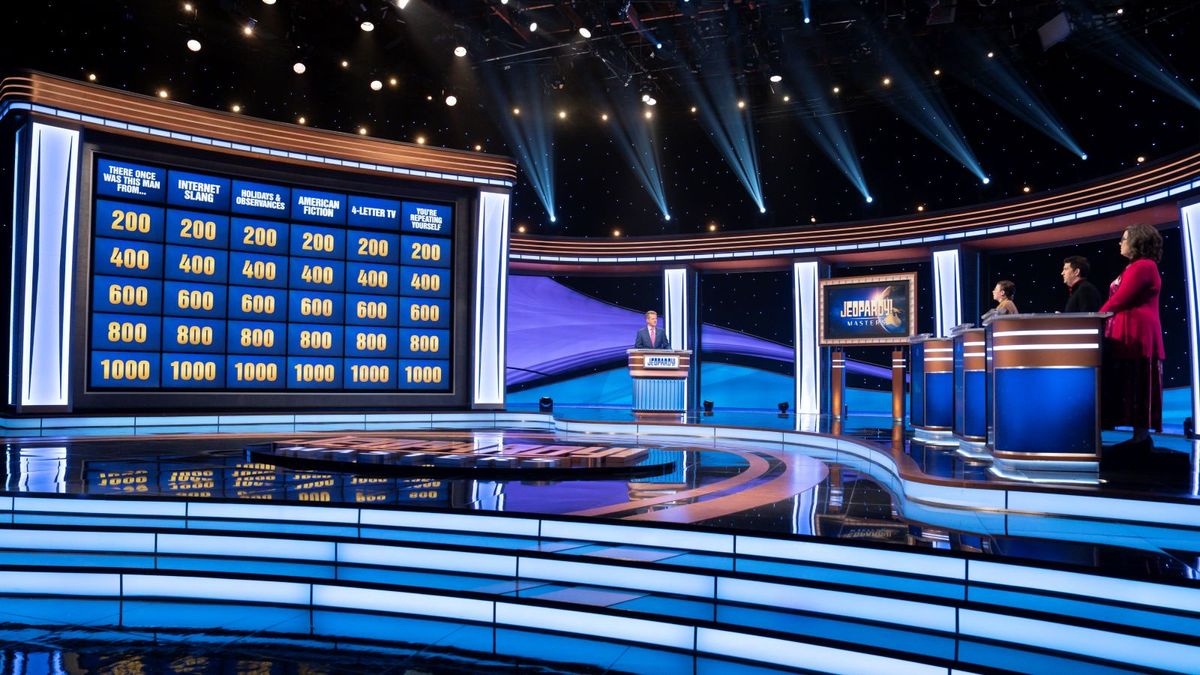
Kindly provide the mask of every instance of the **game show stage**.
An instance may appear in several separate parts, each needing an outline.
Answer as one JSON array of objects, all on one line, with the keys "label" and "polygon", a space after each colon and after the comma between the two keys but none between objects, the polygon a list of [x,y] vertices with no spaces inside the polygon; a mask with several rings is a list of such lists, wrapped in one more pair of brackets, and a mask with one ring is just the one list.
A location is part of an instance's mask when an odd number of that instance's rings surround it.
[{"label": "game show stage", "polygon": [[[3,82],[3,138],[14,165],[6,403],[0,512],[0,667],[23,672],[175,668],[375,671],[398,666],[455,673],[506,670],[723,673],[818,672],[1193,671],[1200,660],[1200,506],[1194,442],[1181,434],[1155,436],[1167,470],[1145,472],[1104,465],[1096,403],[1098,314],[1018,314],[972,326],[970,274],[985,250],[1119,230],[1121,219],[1180,216],[1154,199],[1200,189],[1200,155],[1141,169],[1136,177],[1082,188],[1070,203],[1041,198],[910,225],[879,226],[860,243],[844,232],[775,233],[750,246],[692,237],[657,243],[654,255],[623,251],[625,244],[509,239],[509,202],[517,167],[507,158],[382,141],[215,112],[33,73]],[[784,269],[791,346],[703,323],[704,274]],[[547,275],[581,269],[640,274],[659,290],[664,324],[557,283]],[[882,259],[933,258],[919,270],[873,269]],[[1172,234],[1190,248],[1193,219]],[[631,348],[642,320],[651,348]]]}]

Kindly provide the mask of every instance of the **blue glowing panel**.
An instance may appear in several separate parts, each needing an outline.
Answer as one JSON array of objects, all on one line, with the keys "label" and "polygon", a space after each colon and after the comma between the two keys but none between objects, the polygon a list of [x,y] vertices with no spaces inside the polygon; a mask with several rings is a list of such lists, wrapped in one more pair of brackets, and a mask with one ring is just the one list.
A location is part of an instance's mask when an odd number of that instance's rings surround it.
[{"label": "blue glowing panel", "polygon": [[399,354],[401,358],[434,358],[441,359],[448,358],[450,347],[450,331],[427,329],[423,330],[409,329],[401,329],[400,333]]},{"label": "blue glowing panel", "polygon": [[349,204],[348,225],[355,227],[365,227],[390,230],[395,230],[399,228],[401,203],[395,200],[349,195]]},{"label": "blue glowing panel", "polygon": [[291,229],[290,254],[294,256],[312,257],[335,260],[340,260],[344,258],[346,235],[345,230],[328,227],[305,225],[293,225]]},{"label": "blue glowing panel", "polygon": [[228,354],[286,355],[287,343],[285,328],[287,324],[256,321],[228,321]]},{"label": "blue glowing panel", "polygon": [[[1092,368],[1029,368],[1025,369],[996,369],[993,375],[996,413],[994,449],[999,452],[1092,454],[1097,451],[1098,422],[1097,373]],[[1046,415],[1053,415],[1056,424],[1030,424],[1031,420],[1044,419]]]},{"label": "blue glowing panel", "polygon": [[231,225],[230,247],[235,250],[279,254],[288,254],[290,227],[285,223],[246,218],[232,217]]},{"label": "blue glowing panel", "polygon": [[97,274],[124,277],[161,278],[163,273],[163,245],[154,243],[96,237],[94,267]]},{"label": "blue glowing panel", "polygon": [[226,351],[226,321],[218,319],[171,317],[162,318],[163,330],[162,350],[166,351],[187,352],[206,354],[219,354]]},{"label": "blue glowing panel", "polygon": [[397,316],[398,298],[376,295],[349,295],[345,296],[346,301],[344,323],[348,325],[361,325],[390,327],[397,325]]},{"label": "blue glowing panel", "polygon": [[245,356],[232,354],[227,357],[226,386],[230,389],[282,389],[286,381],[286,359],[282,357]]},{"label": "blue glowing panel", "polygon": [[287,218],[290,190],[286,187],[245,181],[233,180],[231,189],[232,195],[231,211],[236,214],[282,218]]},{"label": "blue glowing panel", "polygon": [[914,343],[910,348],[908,363],[910,367],[910,424],[914,426],[926,426],[925,397],[925,383],[923,363],[924,359],[924,347],[922,343]]},{"label": "blue glowing panel", "polygon": [[986,383],[986,374],[982,372],[966,372],[965,377],[965,410],[964,431],[966,435],[978,437],[985,437],[987,432],[985,387]]},{"label": "blue glowing panel", "polygon": [[159,386],[159,359],[157,354],[149,354],[142,352],[116,352],[92,351],[90,368],[91,383],[94,388],[142,388]]},{"label": "blue glowing panel", "polygon": [[344,329],[345,337],[344,349],[347,357],[359,357],[394,358],[398,355],[399,333],[397,329],[393,328],[348,326]]},{"label": "blue glowing panel", "polygon": [[401,227],[402,232],[430,235],[450,236],[452,232],[452,210],[451,206],[405,201],[402,206]]},{"label": "blue glowing panel", "polygon": [[229,255],[227,251],[174,245],[166,245],[164,272],[167,279],[185,281],[200,281],[212,283],[225,284],[228,280],[228,271]]},{"label": "blue glowing panel", "polygon": [[451,290],[450,274],[449,270],[424,267],[405,266],[400,268],[402,294],[408,296],[449,298]]},{"label": "blue glowing panel", "polygon": [[223,388],[225,377],[225,360],[223,355],[214,355],[183,353],[163,353],[161,357],[162,387],[174,389],[202,389]]},{"label": "blue glowing panel", "polygon": [[342,389],[342,358],[289,356],[288,363],[287,385],[289,389]]},{"label": "blue glowing panel", "polygon": [[347,358],[344,363],[345,373],[345,380],[344,385],[346,389],[396,389],[396,361],[389,359],[377,359]]},{"label": "blue glowing panel", "polygon": [[294,322],[307,322],[333,324],[342,324],[345,301],[345,294],[308,291],[290,291],[288,295],[289,299],[288,308],[288,320]]},{"label": "blue glowing panel", "polygon": [[291,219],[302,221],[341,225],[346,224],[346,196],[341,194],[317,191],[298,188],[292,188],[291,193]]},{"label": "blue glowing panel", "polygon": [[239,319],[269,321],[285,321],[287,316],[287,292],[279,289],[239,286],[230,286],[229,291],[229,299],[228,318],[233,319]]},{"label": "blue glowing panel", "polygon": [[400,258],[401,240],[400,235],[387,233],[356,231],[347,232],[347,260],[388,264],[397,264]]},{"label": "blue glowing panel", "polygon": [[954,404],[953,389],[953,374],[949,372],[925,373],[925,426],[934,427],[943,427],[949,429],[953,427],[953,408]]},{"label": "blue glowing panel", "polygon": [[106,350],[158,351],[161,345],[162,329],[162,320],[158,317],[120,314],[98,314],[93,315],[91,343],[95,349]]},{"label": "blue glowing panel", "polygon": [[423,389],[436,390],[445,389],[449,380],[449,361],[429,360],[401,359],[399,363],[399,371],[398,375],[399,385],[402,389]]},{"label": "blue glowing panel", "polygon": [[399,323],[400,327],[427,328],[447,328],[450,324],[449,302],[444,300],[406,298],[402,297],[400,302]]},{"label": "blue glowing panel", "polygon": [[95,276],[93,286],[93,310],[97,312],[128,313],[144,315],[157,315],[162,314],[163,282],[159,281],[108,276]]},{"label": "blue glowing panel", "polygon": [[170,170],[168,176],[167,203],[171,205],[225,212],[229,211],[230,197],[230,183],[229,179],[175,170]]},{"label": "blue glowing panel", "polygon": [[172,209],[168,209],[166,215],[166,239],[167,243],[210,248],[224,249],[228,247],[229,233],[229,217],[227,216]]},{"label": "blue glowing panel", "polygon": [[400,261],[402,265],[408,265],[430,267],[449,267],[451,262],[451,249],[449,240],[440,238],[405,235],[401,237],[401,252]]},{"label": "blue glowing panel", "polygon": [[98,199],[95,204],[94,217],[94,228],[96,236],[157,242],[163,242],[165,234],[164,225],[165,210],[160,207],[134,203],[129,203]]},{"label": "blue glowing panel", "polygon": [[96,194],[109,197],[117,197],[128,200],[161,203],[165,194],[166,174],[164,169],[129,162],[106,159],[98,159],[95,180]]},{"label": "blue glowing panel", "polygon": [[226,316],[227,287],[223,285],[174,281],[165,281],[163,285],[163,314],[173,316],[218,318]]},{"label": "blue glowing panel", "polygon": [[287,353],[298,355],[321,356],[341,356],[343,352],[343,336],[345,329],[339,327],[321,324],[288,323]]},{"label": "blue glowing panel", "polygon": [[229,253],[229,283],[250,286],[274,288],[286,288],[288,280],[288,269],[289,259],[285,256],[272,255],[234,251]]}]

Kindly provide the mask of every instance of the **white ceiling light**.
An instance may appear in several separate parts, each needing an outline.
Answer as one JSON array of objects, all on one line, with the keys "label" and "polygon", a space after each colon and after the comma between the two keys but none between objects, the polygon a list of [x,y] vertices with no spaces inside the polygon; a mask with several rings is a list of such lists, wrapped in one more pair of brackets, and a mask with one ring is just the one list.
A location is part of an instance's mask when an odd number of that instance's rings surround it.
[{"label": "white ceiling light", "polygon": [[409,3],[409,0],[396,0],[396,5],[397,3],[398,8],[402,10],[406,8]]},{"label": "white ceiling light", "polygon": [[263,0],[263,3],[267,5],[274,5],[276,1],[277,0]]},{"label": "white ceiling light", "polygon": [[296,74],[301,74],[305,73],[306,69],[305,63],[298,62],[293,65],[293,69]]},{"label": "white ceiling light", "polygon": [[592,36],[591,32],[588,28],[584,27],[579,27],[579,33],[582,37],[586,39]]},{"label": "white ceiling light", "polygon": [[769,78],[772,83],[777,83],[781,82],[783,78],[782,77],[781,75],[775,74],[777,75],[773,75]]},{"label": "white ceiling light", "polygon": [[463,46],[456,46],[453,53],[457,57],[465,57],[467,53],[467,49]]},{"label": "white ceiling light", "polygon": [[652,106],[656,105],[657,101],[652,97],[648,97],[645,102],[648,106]]},{"label": "white ceiling light", "polygon": [[536,32],[538,26],[537,22],[531,22],[529,26],[529,31],[532,32]]},{"label": "white ceiling light", "polygon": [[369,32],[373,31],[375,27],[373,23],[369,21],[363,21],[360,25],[361,30],[365,32]]},{"label": "white ceiling light", "polygon": [[370,88],[374,91],[380,91],[383,87],[382,81],[378,80],[373,80],[370,84]]},{"label": "white ceiling light", "polygon": [[189,39],[186,44],[188,49],[193,52],[198,52],[202,49],[202,45],[198,40],[194,39]]},{"label": "white ceiling light", "polygon": [[456,97],[452,95],[448,95],[445,100],[446,105],[452,107],[456,105],[458,101]]}]

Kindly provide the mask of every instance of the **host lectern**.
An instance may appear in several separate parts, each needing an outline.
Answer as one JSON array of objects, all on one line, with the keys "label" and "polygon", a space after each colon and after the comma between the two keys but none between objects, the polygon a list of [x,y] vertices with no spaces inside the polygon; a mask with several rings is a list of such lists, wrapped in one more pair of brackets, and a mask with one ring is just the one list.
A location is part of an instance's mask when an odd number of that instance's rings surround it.
[{"label": "host lectern", "polygon": [[632,349],[627,351],[629,371],[633,382],[633,409],[635,413],[681,413],[687,410],[686,390],[691,350],[662,350]]}]

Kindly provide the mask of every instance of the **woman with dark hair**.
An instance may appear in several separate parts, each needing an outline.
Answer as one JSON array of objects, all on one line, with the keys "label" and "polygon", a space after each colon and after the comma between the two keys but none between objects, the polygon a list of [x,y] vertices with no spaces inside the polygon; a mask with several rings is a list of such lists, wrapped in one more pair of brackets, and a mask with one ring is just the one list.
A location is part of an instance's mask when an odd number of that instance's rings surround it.
[{"label": "woman with dark hair", "polygon": [[1103,380],[1102,418],[1104,429],[1127,425],[1133,428],[1133,437],[1121,445],[1152,446],[1148,430],[1162,431],[1162,362],[1165,357],[1159,311],[1161,280],[1157,264],[1161,258],[1163,240],[1156,228],[1138,223],[1126,228],[1120,242],[1120,254],[1131,261],[1110,287],[1110,297],[1099,311],[1113,313],[1106,323]]},{"label": "woman with dark hair", "polygon": [[1017,314],[1018,311],[1014,301],[1015,295],[1015,284],[1009,280],[1000,280],[993,289],[992,294],[993,299],[999,304],[996,307],[986,312],[981,318],[985,321],[995,316],[1010,314]]}]

